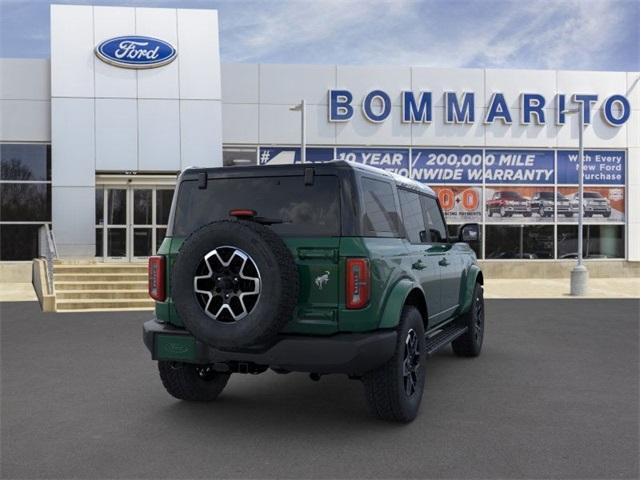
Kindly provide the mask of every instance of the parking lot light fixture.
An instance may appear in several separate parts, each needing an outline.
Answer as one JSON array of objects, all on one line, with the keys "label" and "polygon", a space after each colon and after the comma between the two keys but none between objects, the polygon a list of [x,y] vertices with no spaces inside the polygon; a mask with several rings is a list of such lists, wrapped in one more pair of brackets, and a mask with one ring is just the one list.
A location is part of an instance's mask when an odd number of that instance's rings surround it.
[{"label": "parking lot light fixture", "polygon": [[303,98],[300,103],[289,108],[290,111],[299,111],[301,114],[301,162],[306,164],[306,122],[305,105],[305,101]]},{"label": "parking lot light fixture", "polygon": [[585,125],[584,122],[584,102],[582,102],[578,108],[566,110],[562,113],[578,113],[579,121],[579,130],[578,134],[579,146],[579,155],[578,174],[579,184],[578,199],[579,203],[578,220],[578,244],[577,261],[576,266],[571,270],[570,285],[570,294],[573,296],[583,296],[587,293],[588,285],[588,270],[586,266],[583,262],[583,229],[584,207],[584,145],[583,137]]}]

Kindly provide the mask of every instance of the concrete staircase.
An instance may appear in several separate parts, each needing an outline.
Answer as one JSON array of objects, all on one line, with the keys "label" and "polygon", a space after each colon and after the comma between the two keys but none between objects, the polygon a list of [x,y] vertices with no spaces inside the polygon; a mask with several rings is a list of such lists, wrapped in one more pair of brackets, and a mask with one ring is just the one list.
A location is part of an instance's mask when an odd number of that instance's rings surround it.
[{"label": "concrete staircase", "polygon": [[155,302],[148,296],[147,285],[147,263],[76,263],[54,262],[53,274],[55,297],[55,311],[60,312],[89,311],[115,311],[148,310],[153,309]]}]

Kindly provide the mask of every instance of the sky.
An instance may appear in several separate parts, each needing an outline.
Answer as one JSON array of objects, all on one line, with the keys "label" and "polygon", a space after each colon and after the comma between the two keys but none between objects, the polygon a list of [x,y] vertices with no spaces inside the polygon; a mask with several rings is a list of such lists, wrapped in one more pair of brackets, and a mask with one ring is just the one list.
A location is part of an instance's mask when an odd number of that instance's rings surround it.
[{"label": "sky", "polygon": [[214,8],[219,10],[221,58],[223,62],[336,64],[373,65],[383,64],[443,67],[463,67],[640,71],[640,0],[303,0],[71,0],[0,0],[0,57],[21,57],[44,58],[49,57],[49,3],[194,8]]}]

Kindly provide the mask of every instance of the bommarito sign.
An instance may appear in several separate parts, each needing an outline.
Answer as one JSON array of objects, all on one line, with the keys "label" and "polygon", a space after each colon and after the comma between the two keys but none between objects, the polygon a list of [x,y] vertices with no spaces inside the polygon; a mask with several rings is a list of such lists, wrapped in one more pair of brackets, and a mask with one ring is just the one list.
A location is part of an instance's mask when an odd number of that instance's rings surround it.
[{"label": "bommarito sign", "polygon": [[[499,92],[493,93],[487,107],[485,116],[481,119],[476,113],[475,92],[465,92],[461,94],[446,91],[443,95],[444,107],[443,112],[445,124],[467,124],[479,121],[489,124],[499,121],[509,125],[515,121],[504,94]],[[566,113],[569,95],[565,94],[555,94],[555,119],[548,119],[546,113],[547,99],[543,95],[536,93],[520,93],[520,123],[526,125],[533,124],[542,125],[553,120],[557,125],[564,125],[566,121]],[[433,119],[433,92],[426,91],[414,92],[404,90],[401,94],[401,119],[403,123],[430,123]],[[372,90],[364,96],[359,107],[363,116],[370,122],[381,123],[388,119],[392,110],[391,96],[383,90]],[[352,92],[345,89],[330,89],[328,93],[329,113],[329,122],[348,122],[353,118],[356,108]],[[605,99],[601,110],[605,121],[613,127],[618,127],[627,122],[631,113],[630,101],[623,94],[613,94]],[[571,102],[583,108],[585,125],[590,124],[592,107],[599,97],[595,94],[583,94],[577,93],[570,96]]]}]

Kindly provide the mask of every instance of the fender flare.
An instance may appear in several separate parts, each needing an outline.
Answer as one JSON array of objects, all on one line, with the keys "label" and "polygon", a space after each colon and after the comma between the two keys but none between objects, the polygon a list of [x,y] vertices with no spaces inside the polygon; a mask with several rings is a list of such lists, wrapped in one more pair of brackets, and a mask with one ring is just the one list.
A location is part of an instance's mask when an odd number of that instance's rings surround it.
[{"label": "fender flare", "polygon": [[460,307],[459,312],[462,314],[467,312],[471,308],[473,293],[477,281],[482,285],[484,283],[482,271],[478,265],[472,264],[466,274],[462,287]]},{"label": "fender flare", "polygon": [[407,278],[402,278],[390,289],[379,323],[379,328],[394,328],[398,325],[400,318],[400,313],[411,291],[418,289],[424,296],[424,293],[421,287],[417,285],[411,280]]}]

